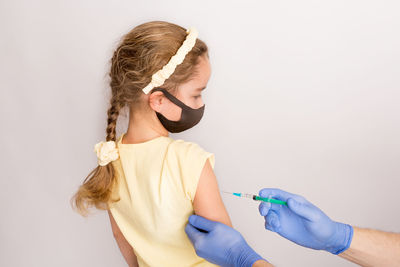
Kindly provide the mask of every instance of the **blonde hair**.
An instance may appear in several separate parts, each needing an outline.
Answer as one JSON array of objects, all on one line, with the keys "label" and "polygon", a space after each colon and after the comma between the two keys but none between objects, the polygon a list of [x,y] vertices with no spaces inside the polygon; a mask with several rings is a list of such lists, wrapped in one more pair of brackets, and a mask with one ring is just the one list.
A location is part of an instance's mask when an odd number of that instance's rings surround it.
[{"label": "blonde hair", "polygon": [[[134,106],[139,104],[145,86],[150,83],[152,75],[163,67],[177,51],[187,37],[186,29],[176,24],[162,21],[152,21],[137,26],[123,36],[111,59],[111,68],[109,74],[111,91],[110,106],[107,113],[106,141],[116,141],[116,124],[121,109],[126,106]],[[77,210],[82,216],[87,216],[88,208],[93,206],[102,210],[108,209],[108,203],[119,201],[111,198],[112,189],[116,182],[114,166],[110,163],[104,166],[99,165],[89,173],[70,201],[74,209],[74,203]],[[206,55],[208,58],[208,49],[206,44],[198,38],[195,44],[182,63],[177,66],[174,72],[162,86],[174,95],[179,85],[188,81],[195,75],[200,56]]]}]

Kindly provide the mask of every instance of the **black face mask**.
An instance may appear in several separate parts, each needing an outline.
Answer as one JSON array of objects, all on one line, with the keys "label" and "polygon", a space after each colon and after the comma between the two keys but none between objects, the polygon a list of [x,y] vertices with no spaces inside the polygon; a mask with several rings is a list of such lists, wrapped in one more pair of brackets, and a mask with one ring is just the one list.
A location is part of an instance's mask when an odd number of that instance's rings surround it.
[{"label": "black face mask", "polygon": [[168,131],[172,133],[176,133],[184,131],[196,125],[201,119],[204,113],[205,105],[197,109],[194,109],[186,105],[163,88],[156,88],[151,92],[158,91],[162,91],[163,93],[169,100],[182,109],[181,118],[177,121],[172,121],[163,116],[161,113],[156,112],[156,114],[161,123],[165,128]]}]

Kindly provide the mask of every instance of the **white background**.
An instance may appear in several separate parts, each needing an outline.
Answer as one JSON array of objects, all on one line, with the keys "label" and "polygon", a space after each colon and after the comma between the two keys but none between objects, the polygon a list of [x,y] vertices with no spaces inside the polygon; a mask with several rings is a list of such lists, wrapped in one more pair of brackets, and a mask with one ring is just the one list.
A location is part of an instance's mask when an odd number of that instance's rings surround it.
[{"label": "white background", "polygon": [[[186,27],[195,26],[199,31],[199,37],[209,45],[212,75],[204,95],[206,106],[205,114],[200,124],[184,133],[170,136],[198,143],[217,157],[215,169],[221,190],[257,193],[262,187],[278,187],[304,196],[316,204],[333,219],[359,226],[398,232],[400,223],[399,201],[400,149],[400,51],[400,4],[396,1],[292,1],[91,1],[2,1],[0,5],[0,119],[1,175],[0,266],[24,267],[29,266],[126,266],[124,260],[113,237],[106,212],[96,212],[86,219],[71,210],[69,200],[88,173],[97,165],[93,145],[105,139],[106,117],[109,90],[107,83],[108,62],[120,37],[136,25],[153,20],[166,20]],[[302,248],[264,229],[264,219],[258,214],[258,203],[224,195],[223,198],[234,225],[257,251],[278,266],[353,266],[329,253]],[[126,118],[120,117],[118,134],[126,130]]]}]

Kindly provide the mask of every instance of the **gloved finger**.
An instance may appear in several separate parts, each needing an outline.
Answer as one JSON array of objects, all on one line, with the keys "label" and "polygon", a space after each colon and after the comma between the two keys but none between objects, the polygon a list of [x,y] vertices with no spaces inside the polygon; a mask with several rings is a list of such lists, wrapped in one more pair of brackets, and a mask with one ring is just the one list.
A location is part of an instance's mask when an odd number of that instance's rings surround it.
[{"label": "gloved finger", "polygon": [[189,238],[192,243],[195,244],[195,241],[202,237],[207,233],[203,233],[201,232],[190,224],[191,223],[188,223],[185,228],[185,232]]},{"label": "gloved finger", "polygon": [[265,198],[270,197],[284,201],[288,201],[286,200],[291,197],[292,198],[296,196],[296,195],[293,194],[276,188],[264,188],[259,191],[259,196],[263,197]]},{"label": "gloved finger", "polygon": [[189,223],[195,227],[199,229],[200,229],[204,230],[208,232],[214,229],[217,224],[217,222],[209,220],[201,216],[195,215],[191,215],[189,218]]},{"label": "gloved finger", "polygon": [[279,218],[277,214],[273,211],[269,211],[267,215],[265,217],[265,225],[266,229],[271,230],[269,231],[277,232],[280,226]]},{"label": "gloved finger", "polygon": [[259,206],[259,211],[262,216],[266,216],[271,207],[271,203],[267,202],[261,202]]},{"label": "gloved finger", "polygon": [[298,215],[310,221],[315,221],[318,217],[318,210],[314,209],[312,205],[308,205],[307,203],[303,203],[299,202],[292,198],[289,198],[287,202],[289,209],[291,210]]},{"label": "gloved finger", "polygon": [[274,203],[271,203],[271,205],[270,210],[276,212],[278,215],[280,211],[283,206],[283,205],[278,204]]}]

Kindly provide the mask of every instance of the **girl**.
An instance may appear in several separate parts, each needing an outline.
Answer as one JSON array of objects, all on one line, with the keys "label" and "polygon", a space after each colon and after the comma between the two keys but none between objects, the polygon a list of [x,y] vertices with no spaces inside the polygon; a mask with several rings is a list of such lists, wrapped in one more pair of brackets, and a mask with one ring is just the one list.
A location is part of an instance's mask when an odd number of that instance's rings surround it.
[{"label": "girl", "polygon": [[[86,178],[73,198],[75,205],[80,213],[86,217],[88,207],[93,206],[99,209],[107,209],[114,236],[123,255],[130,266],[216,266],[195,255],[195,251],[184,230],[189,216],[194,213],[219,222],[232,226],[231,222],[220,196],[217,181],[213,171],[214,165],[214,154],[206,151],[195,143],[171,139],[169,132],[181,132],[194,126],[200,121],[205,107],[201,94],[208,82],[211,72],[206,43],[197,38],[197,31],[193,28],[187,31],[178,25],[160,21],[154,21],[139,25],[125,35],[111,58],[110,85],[112,94],[108,111],[106,142],[100,142],[95,145],[99,165]],[[129,125],[126,132],[116,137],[116,123],[120,111],[125,106],[129,106]]]}]

